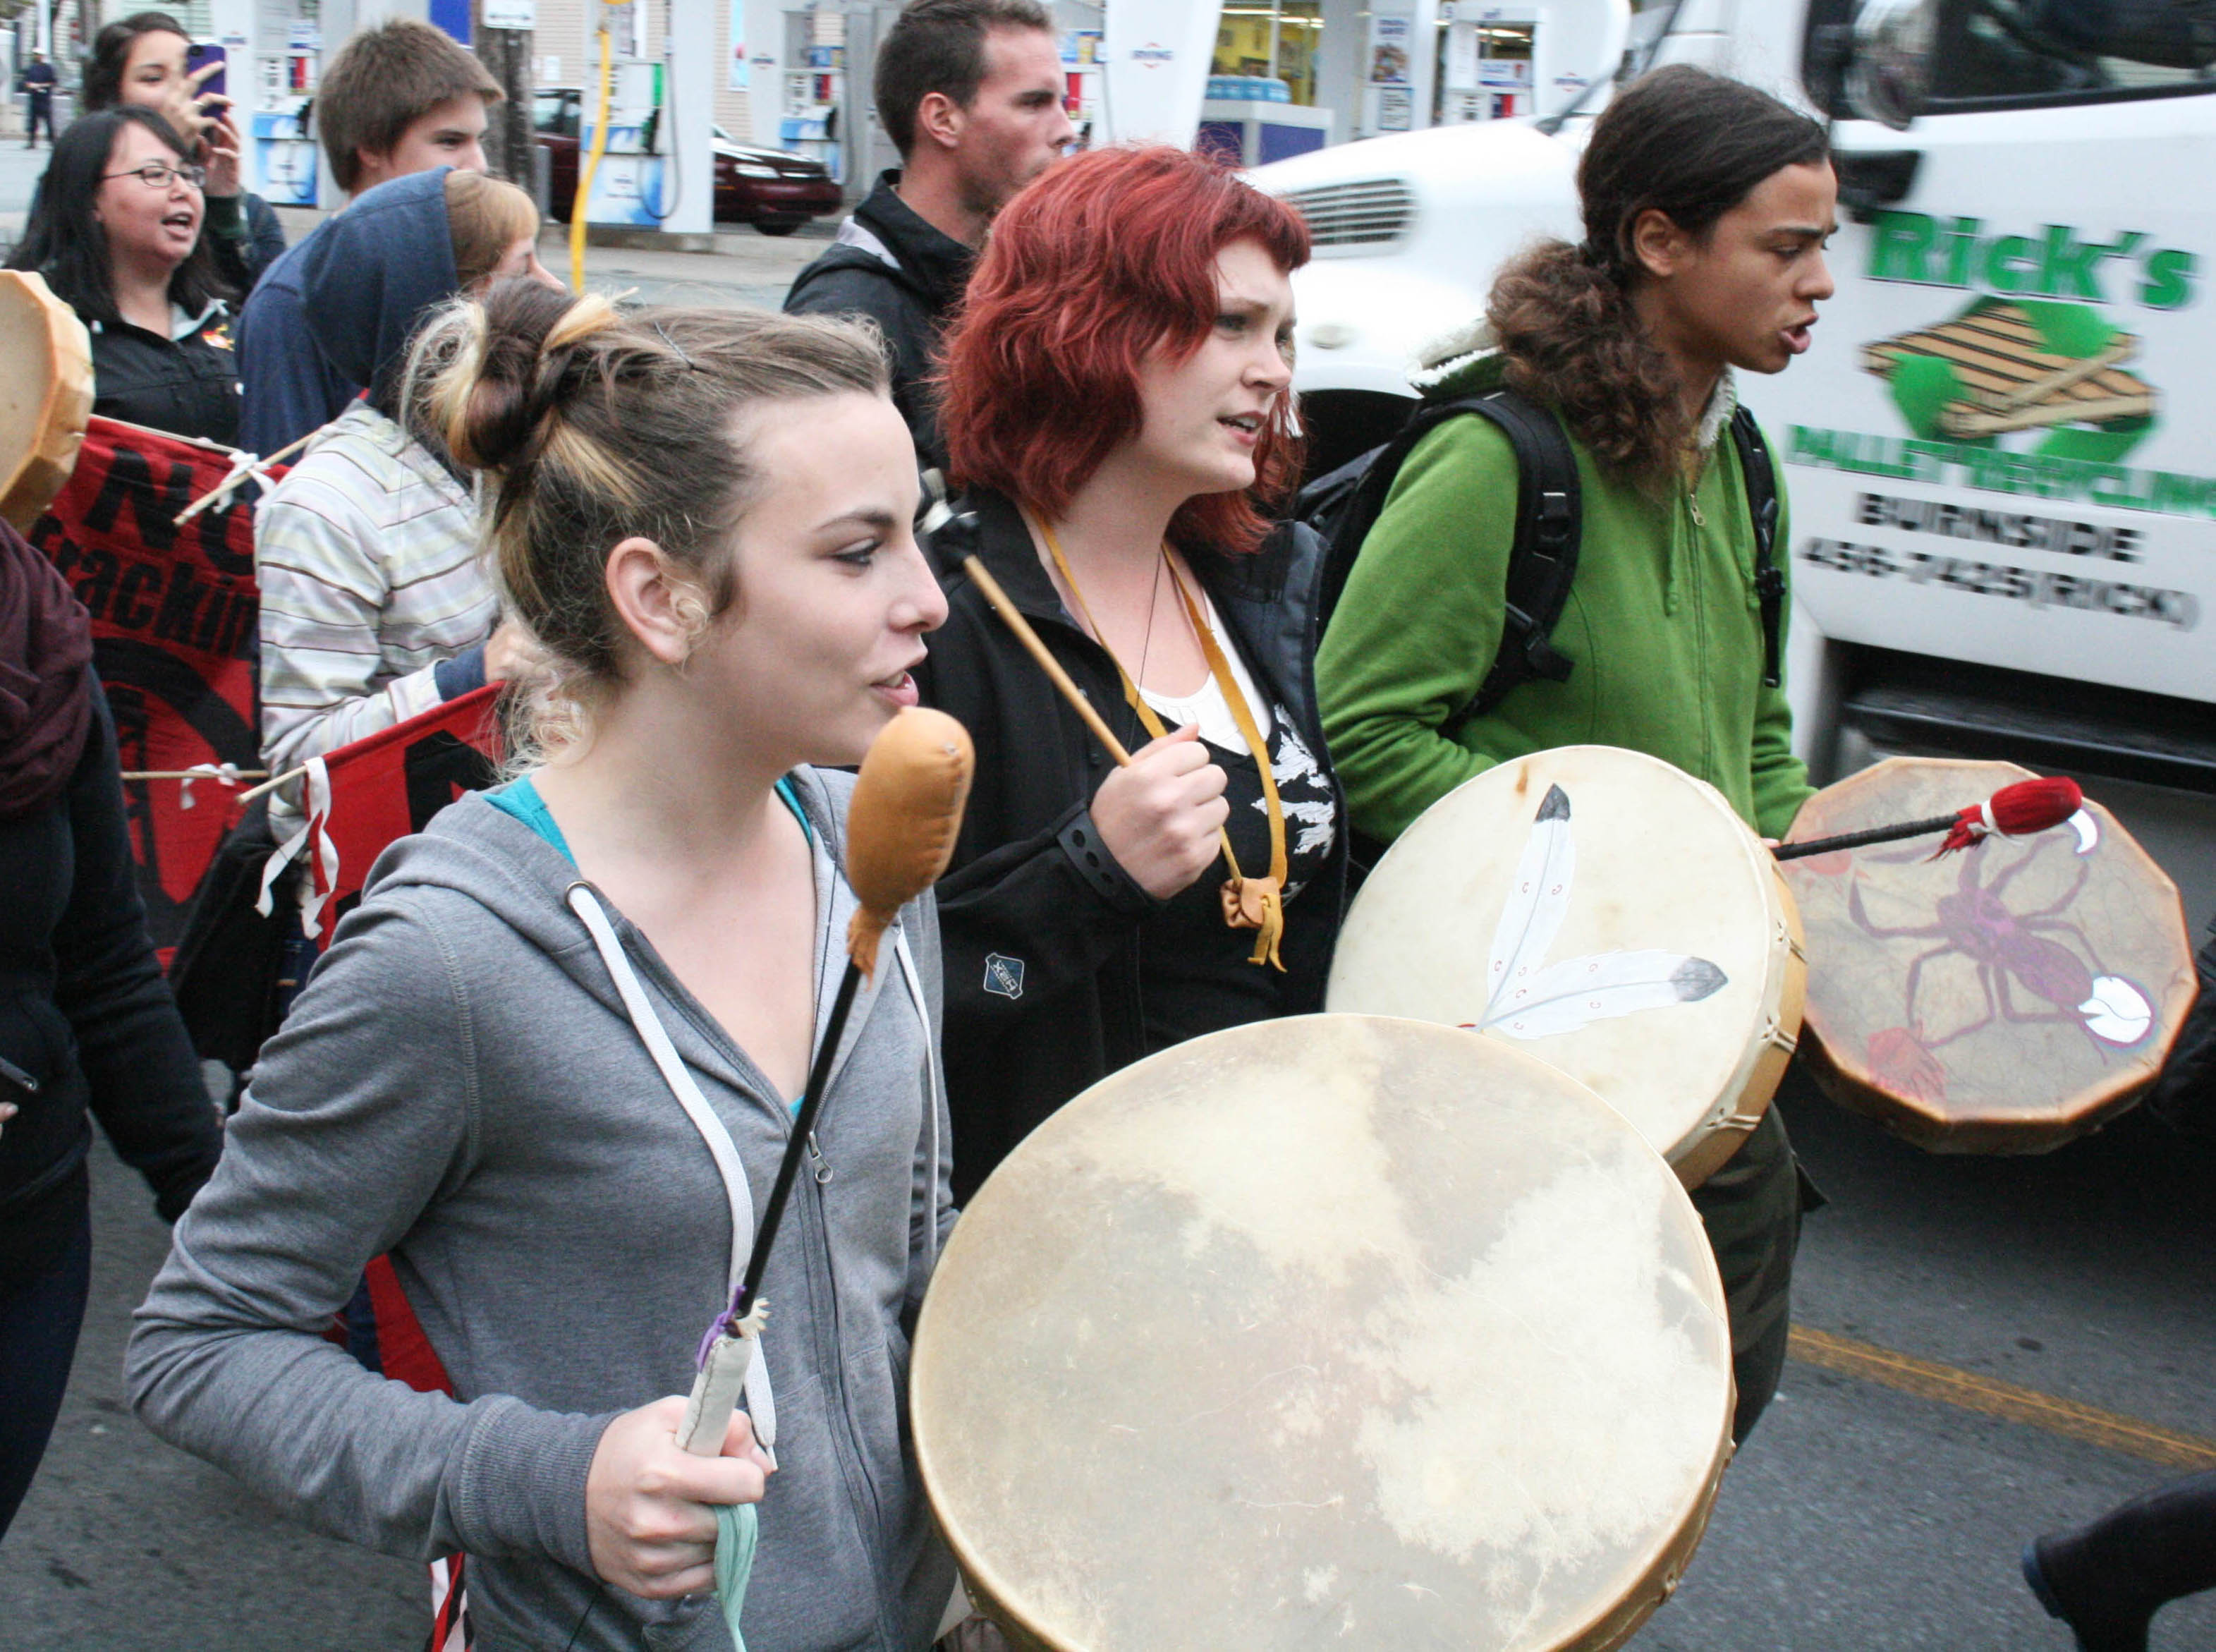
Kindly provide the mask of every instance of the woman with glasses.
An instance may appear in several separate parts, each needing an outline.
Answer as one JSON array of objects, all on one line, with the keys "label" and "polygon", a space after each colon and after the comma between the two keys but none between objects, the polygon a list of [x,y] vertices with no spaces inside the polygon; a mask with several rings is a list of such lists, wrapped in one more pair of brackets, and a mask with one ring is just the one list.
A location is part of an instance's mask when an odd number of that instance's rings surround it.
[{"label": "woman with glasses", "polygon": [[161,116],[145,108],[124,107],[82,117],[60,135],[10,268],[36,270],[90,330],[96,414],[186,436],[236,445],[241,401],[225,287],[200,237],[205,217],[204,171],[188,159],[183,142]]},{"label": "woman with glasses", "polygon": [[184,139],[194,159],[206,165],[206,233],[218,270],[243,296],[286,248],[285,231],[264,199],[243,189],[241,176],[242,138],[233,117],[233,102],[221,92],[222,59],[194,69],[189,64],[190,39],[179,19],[163,11],[142,11],[109,23],[100,30],[84,68],[79,105],[87,113],[132,104],[154,109]]}]

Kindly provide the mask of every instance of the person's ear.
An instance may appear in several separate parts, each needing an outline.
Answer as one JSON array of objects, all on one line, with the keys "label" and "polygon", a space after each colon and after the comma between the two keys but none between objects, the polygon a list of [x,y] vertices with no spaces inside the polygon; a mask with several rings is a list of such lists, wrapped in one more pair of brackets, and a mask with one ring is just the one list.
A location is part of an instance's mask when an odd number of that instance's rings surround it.
[{"label": "person's ear", "polygon": [[942,92],[926,92],[918,105],[915,120],[915,133],[918,142],[930,142],[948,151],[957,148],[966,124],[966,114],[962,106]]},{"label": "person's ear", "polygon": [[354,188],[348,193],[359,194],[389,179],[391,157],[389,154],[374,151],[364,145],[358,145],[354,151],[357,172]]},{"label": "person's ear", "polygon": [[1630,240],[1634,257],[1645,274],[1665,280],[1681,269],[1693,247],[1693,241],[1660,209],[1650,208],[1641,212],[1633,224]]},{"label": "person's ear", "polygon": [[682,665],[699,638],[703,606],[696,583],[652,540],[635,535],[619,543],[608,557],[604,574],[606,592],[621,624],[656,662],[674,667]]}]

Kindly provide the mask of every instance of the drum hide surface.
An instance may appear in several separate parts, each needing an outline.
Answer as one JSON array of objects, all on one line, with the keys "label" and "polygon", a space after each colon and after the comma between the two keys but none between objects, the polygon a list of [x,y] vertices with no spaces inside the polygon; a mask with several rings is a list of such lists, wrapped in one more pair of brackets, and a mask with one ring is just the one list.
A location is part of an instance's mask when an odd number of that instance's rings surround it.
[{"label": "drum hide surface", "polygon": [[1693,1187],[1729,1158],[1766,1109],[1798,1037],[1803,978],[1797,921],[1774,860],[1715,789],[1654,757],[1616,748],[1582,746],[1549,749],[1499,765],[1438,799],[1395,841],[1354,900],[1338,945],[1326,998],[1330,1010],[1408,1016],[1471,1029],[1525,1050],[1589,1088],[1628,1118]]},{"label": "drum hide surface", "polygon": [[1593,1094],[1521,1051],[1448,1028],[1367,1016],[1322,1015],[1244,1026],[1193,1041],[1121,1071],[1062,1109],[995,1171],[957,1226],[921,1315],[911,1385],[919,1458],[934,1506],[978,1600],[1022,1645],[1097,1651],[1317,1648],[1598,1649],[1619,1644],[1668,1593],[1695,1546],[1729,1450],[1730,1350],[1722,1292],[1696,1215],[1665,1162]]},{"label": "drum hide surface", "polygon": [[[1819,1078],[1835,1098],[1928,1149],[1963,1151],[2039,1151],[2059,1146],[2114,1115],[2153,1081],[2195,995],[2190,944],[2176,888],[2107,810],[2090,799],[2070,823],[2023,838],[1993,837],[1935,860],[1936,838],[1820,854],[1784,864],[1805,922],[1809,961],[1807,1022]],[[1848,777],[1809,800],[1791,835],[1801,841],[1953,812],[2032,774],[2003,762],[1894,757]]]},{"label": "drum hide surface", "polygon": [[72,310],[51,293],[41,276],[31,271],[0,271],[0,332],[9,370],[0,376],[0,516],[20,532],[27,531],[70,477],[92,405],[93,385],[89,334]]}]

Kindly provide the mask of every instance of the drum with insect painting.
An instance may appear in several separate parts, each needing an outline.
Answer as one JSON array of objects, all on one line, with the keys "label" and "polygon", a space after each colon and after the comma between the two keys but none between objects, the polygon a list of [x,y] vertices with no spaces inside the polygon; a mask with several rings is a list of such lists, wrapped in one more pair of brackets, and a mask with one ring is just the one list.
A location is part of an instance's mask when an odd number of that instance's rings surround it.
[{"label": "drum with insect painting", "polygon": [[1413,1020],[1329,1014],[1254,1023],[1194,1039],[1119,1070],[1056,1113],[1002,1162],[968,1205],[936,1269],[914,1339],[910,1396],[918,1465],[972,1600],[1025,1652],[1327,1652],[1357,1646],[1406,1652],[1599,1652],[1622,1645],[1675,1587],[1702,1535],[1731,1446],[1731,1346],[1720,1283],[1699,1217],[1669,1166],[1624,1119],[1584,1088],[1513,1046]]},{"label": "drum with insect painting", "polygon": [[1804,971],[1794,906],[1773,858],[1716,790],[1659,759],[1615,747],[1554,748],[1499,765],[1437,800],[1402,834],[1362,886],[1342,929],[1327,992],[1327,1008],[1431,1020],[1513,1043],[1588,1086],[1625,1115],[1694,1187],[1722,1166],[1762,1119],[1790,1059],[1800,1027]]},{"label": "drum with insect painting", "polygon": [[[2115,1115],[2154,1080],[2193,1001],[2196,986],[2188,934],[2176,888],[2102,805],[2090,800],[2065,825],[2022,837],[1990,836],[1967,849],[1935,859],[1932,841],[1874,846],[1789,861],[1784,868],[1802,912],[1810,963],[1807,1028],[1811,1069],[1834,1098],[1927,1149],[2001,1152],[2049,1150]],[[1889,757],[1821,792],[1800,811],[1790,836],[1802,841],[1951,811],[2031,775],[2003,762]]]}]

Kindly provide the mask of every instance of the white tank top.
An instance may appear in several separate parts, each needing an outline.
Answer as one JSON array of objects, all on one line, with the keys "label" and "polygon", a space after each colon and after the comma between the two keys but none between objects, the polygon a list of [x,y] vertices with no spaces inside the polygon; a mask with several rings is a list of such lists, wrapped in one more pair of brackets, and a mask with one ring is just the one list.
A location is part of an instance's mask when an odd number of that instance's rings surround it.
[{"label": "white tank top", "polygon": [[[1228,702],[1213,672],[1207,671],[1201,687],[1192,696],[1179,699],[1142,687],[1142,698],[1167,724],[1181,727],[1198,723],[1202,739],[1234,753],[1248,749]],[[1273,730],[1272,707],[1258,689],[1239,648],[1220,623],[1212,602],[1203,590],[1201,599],[1204,621],[1225,656],[1232,675],[1260,736],[1266,743]]]}]

